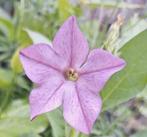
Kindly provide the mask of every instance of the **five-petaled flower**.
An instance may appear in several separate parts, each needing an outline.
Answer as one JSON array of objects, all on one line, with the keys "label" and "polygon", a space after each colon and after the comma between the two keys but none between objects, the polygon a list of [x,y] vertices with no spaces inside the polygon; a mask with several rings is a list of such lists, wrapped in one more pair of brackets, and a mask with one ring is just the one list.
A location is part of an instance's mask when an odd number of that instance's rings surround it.
[{"label": "five-petaled flower", "polygon": [[107,80],[116,72],[121,70],[125,65],[125,61],[115,56],[108,52],[101,49],[94,49],[90,51],[86,40],[77,25],[76,18],[72,16],[64,23],[57,33],[53,41],[53,46],[48,45],[43,43],[33,45],[27,48],[23,49],[20,53],[20,58],[24,68],[26,74],[33,82],[37,84],[37,88],[33,89],[31,93],[29,98],[31,109],[31,119],[32,119],[41,114],[52,110],[62,105],[63,109],[63,114],[66,121],[73,127],[77,130],[87,134],[91,132],[92,127],[101,110],[102,102],[99,93],[104,86]]}]

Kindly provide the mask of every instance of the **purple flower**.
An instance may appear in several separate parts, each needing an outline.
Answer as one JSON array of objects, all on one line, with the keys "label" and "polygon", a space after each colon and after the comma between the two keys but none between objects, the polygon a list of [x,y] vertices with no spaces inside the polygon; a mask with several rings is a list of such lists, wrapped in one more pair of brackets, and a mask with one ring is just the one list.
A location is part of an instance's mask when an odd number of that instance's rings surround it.
[{"label": "purple flower", "polygon": [[86,133],[90,133],[93,125],[101,110],[102,102],[99,93],[104,86],[107,80],[116,72],[121,70],[125,65],[125,61],[119,58],[114,56],[110,53],[101,49],[96,49],[89,51],[88,43],[87,42],[77,25],[75,17],[70,17],[63,25],[59,30],[56,35],[53,41],[53,48],[46,44],[36,44],[24,49],[20,53],[20,58],[24,68],[26,74],[38,87],[32,90],[31,94],[29,99],[31,108],[31,119],[32,119],[41,114],[52,110],[62,105],[63,109],[63,114],[66,122],[79,131]]}]

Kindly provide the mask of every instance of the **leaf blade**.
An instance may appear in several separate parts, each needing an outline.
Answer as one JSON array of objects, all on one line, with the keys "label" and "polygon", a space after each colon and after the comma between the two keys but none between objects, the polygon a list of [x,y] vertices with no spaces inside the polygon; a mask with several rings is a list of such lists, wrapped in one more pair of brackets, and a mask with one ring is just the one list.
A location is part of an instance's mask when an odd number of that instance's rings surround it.
[{"label": "leaf blade", "polygon": [[130,41],[121,49],[122,55],[123,58],[127,61],[127,65],[125,69],[113,76],[112,78],[107,84],[101,93],[103,100],[103,110],[106,110],[117,105],[130,99],[133,97],[134,97],[141,91],[142,91],[145,86],[147,82],[147,61],[146,63],[147,55],[147,49],[146,45],[147,41],[146,37],[147,35],[147,30],[146,30],[135,37]]}]

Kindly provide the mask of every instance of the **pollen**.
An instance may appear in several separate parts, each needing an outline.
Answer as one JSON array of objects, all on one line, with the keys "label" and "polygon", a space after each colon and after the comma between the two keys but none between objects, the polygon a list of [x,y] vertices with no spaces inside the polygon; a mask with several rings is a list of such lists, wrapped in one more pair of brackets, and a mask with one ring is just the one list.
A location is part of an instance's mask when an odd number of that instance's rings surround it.
[{"label": "pollen", "polygon": [[79,75],[78,74],[74,69],[70,68],[71,69],[68,69],[65,73],[66,80],[67,79],[71,81],[76,81],[78,79]]}]

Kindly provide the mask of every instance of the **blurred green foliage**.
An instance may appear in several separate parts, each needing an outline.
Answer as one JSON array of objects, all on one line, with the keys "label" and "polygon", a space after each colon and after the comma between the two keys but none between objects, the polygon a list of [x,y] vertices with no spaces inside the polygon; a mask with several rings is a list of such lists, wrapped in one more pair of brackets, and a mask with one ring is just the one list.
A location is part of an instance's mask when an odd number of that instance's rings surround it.
[{"label": "blurred green foliage", "polygon": [[[76,1],[64,0],[23,0],[19,1],[15,0],[9,1],[1,0],[0,3],[0,137],[65,137],[65,133],[69,137],[68,134],[69,125],[65,124],[62,115],[62,111],[59,109],[38,118],[31,122],[29,119],[29,114],[28,99],[29,93],[33,87],[32,83],[27,78],[24,74],[19,59],[19,51],[23,48],[35,43],[44,42],[52,45],[51,41],[60,26],[66,18],[72,15],[77,16],[80,27],[87,39],[89,43],[90,48],[97,48],[95,47],[104,48],[112,52],[117,56],[121,56],[127,61],[127,67],[122,71],[113,76],[101,93],[104,101],[103,110],[104,110],[96,123],[92,133],[90,136],[93,137],[99,136],[104,137],[129,137],[132,133],[132,126],[128,127],[125,124],[129,125],[132,117],[136,120],[136,115],[141,115],[141,118],[146,119],[147,115],[146,107],[147,105],[146,93],[147,75],[147,45],[146,47],[147,39],[147,28],[145,4],[130,3],[122,2],[124,1],[119,2],[116,0],[105,1],[85,0]],[[133,15],[128,18],[124,19],[124,22],[122,26],[116,26],[117,28],[112,29],[112,27],[116,22],[117,14],[121,14],[127,17],[127,13],[122,10],[126,8],[133,11]],[[135,132],[140,131],[130,137],[144,137],[147,130],[147,123],[145,124],[141,124],[140,128],[135,128]],[[113,11],[112,16],[103,21],[107,15],[105,15],[109,10]],[[130,101],[125,104],[121,104],[135,97],[135,101]],[[143,103],[140,108],[140,99]],[[87,137],[84,135],[79,135],[82,137]],[[113,17],[114,21],[110,21]],[[137,110],[132,109],[133,106]]]}]

